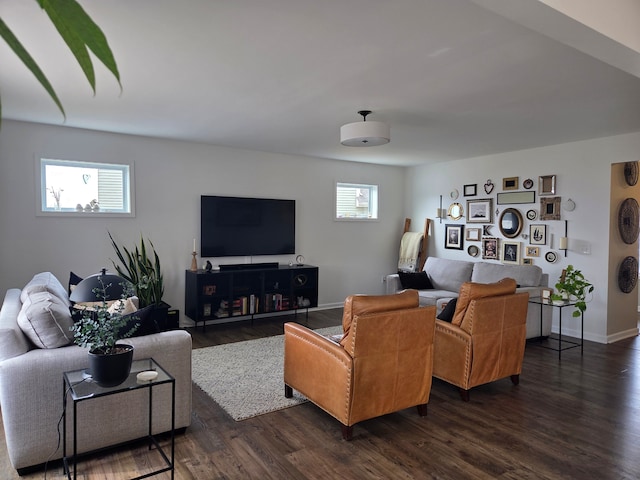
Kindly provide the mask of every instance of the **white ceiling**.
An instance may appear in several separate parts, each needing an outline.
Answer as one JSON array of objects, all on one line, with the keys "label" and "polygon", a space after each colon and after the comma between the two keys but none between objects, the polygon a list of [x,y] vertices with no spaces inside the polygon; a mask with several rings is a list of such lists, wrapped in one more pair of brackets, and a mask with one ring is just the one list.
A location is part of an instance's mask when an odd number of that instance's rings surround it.
[{"label": "white ceiling", "polygon": [[[631,132],[640,130],[640,76],[599,55],[599,59],[541,33],[556,30],[578,44],[586,28],[556,12],[537,30],[533,15],[512,10],[535,0],[229,0],[137,0],[79,0],[108,37],[122,76],[122,90],[102,65],[97,67],[97,94],[93,95],[77,64],[35,1],[0,0],[0,16],[14,31],[44,70],[66,108],[66,122],[40,85],[4,44],[0,44],[0,90],[3,118],[140,135],[178,139],[264,151],[394,165],[416,165],[477,156]],[[339,144],[340,125],[359,120],[359,109],[373,110],[370,120],[384,121],[391,125],[391,144],[368,148],[345,147]],[[510,20],[482,7],[502,4],[512,8],[501,13],[528,18],[526,22]],[[630,59],[640,66],[640,53],[633,51]],[[604,37],[596,39],[603,45],[614,43]]]}]

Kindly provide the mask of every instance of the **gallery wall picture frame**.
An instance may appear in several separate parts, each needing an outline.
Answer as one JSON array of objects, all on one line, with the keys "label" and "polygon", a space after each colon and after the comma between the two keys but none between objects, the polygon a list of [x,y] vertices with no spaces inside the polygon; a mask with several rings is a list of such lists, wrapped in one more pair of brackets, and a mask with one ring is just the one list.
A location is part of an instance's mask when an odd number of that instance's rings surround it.
[{"label": "gallery wall picture frame", "polygon": [[467,200],[467,223],[492,223],[492,199],[479,199],[477,200]]},{"label": "gallery wall picture frame", "polygon": [[480,241],[481,239],[481,229],[479,228],[467,228],[465,229],[466,235],[465,239],[468,241]]},{"label": "gallery wall picture frame", "polygon": [[530,246],[526,246],[525,251],[525,255],[528,257],[539,257],[540,253],[540,247],[534,246],[528,245]]},{"label": "gallery wall picture frame", "polygon": [[539,176],[539,185],[538,192],[539,196],[550,195],[556,195],[556,175],[546,175],[544,176]]},{"label": "gallery wall picture frame", "polygon": [[470,196],[476,196],[477,194],[477,184],[467,184],[463,186],[463,194],[465,197]]},{"label": "gallery wall picture frame", "polygon": [[529,243],[532,245],[547,245],[547,225],[543,224],[529,224]]},{"label": "gallery wall picture frame", "polygon": [[550,220],[560,220],[561,197],[540,197],[540,213],[539,217],[541,221]]},{"label": "gallery wall picture frame", "polygon": [[501,256],[502,263],[506,264],[510,264],[519,265],[521,258],[521,242],[502,241]]},{"label": "gallery wall picture frame", "polygon": [[531,209],[526,212],[526,216],[528,220],[536,220],[536,219],[538,215],[537,211],[533,209]]},{"label": "gallery wall picture frame", "polygon": [[496,198],[498,205],[517,204],[535,203],[535,191],[518,191],[514,192],[506,192],[498,193]]},{"label": "gallery wall picture frame", "polygon": [[498,260],[498,238],[494,237],[484,237],[482,240],[482,259]]},{"label": "gallery wall picture frame", "polygon": [[464,225],[446,224],[445,227],[445,248],[451,249],[463,250],[463,245]]},{"label": "gallery wall picture frame", "polygon": [[519,186],[519,177],[505,177],[507,178],[503,178],[503,190],[517,190]]},{"label": "gallery wall picture frame", "polygon": [[522,258],[522,264],[525,265],[533,265],[533,259],[531,258]]}]

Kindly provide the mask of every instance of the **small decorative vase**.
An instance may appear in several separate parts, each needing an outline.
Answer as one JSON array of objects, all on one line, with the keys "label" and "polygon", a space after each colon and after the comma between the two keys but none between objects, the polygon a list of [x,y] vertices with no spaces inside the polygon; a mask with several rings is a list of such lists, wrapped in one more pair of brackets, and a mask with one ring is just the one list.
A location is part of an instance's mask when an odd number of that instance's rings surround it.
[{"label": "small decorative vase", "polygon": [[114,354],[107,355],[99,353],[88,352],[89,362],[89,370],[93,380],[101,387],[113,387],[119,385],[125,381],[130,374],[133,356],[133,346],[125,344],[115,344],[119,351]]}]

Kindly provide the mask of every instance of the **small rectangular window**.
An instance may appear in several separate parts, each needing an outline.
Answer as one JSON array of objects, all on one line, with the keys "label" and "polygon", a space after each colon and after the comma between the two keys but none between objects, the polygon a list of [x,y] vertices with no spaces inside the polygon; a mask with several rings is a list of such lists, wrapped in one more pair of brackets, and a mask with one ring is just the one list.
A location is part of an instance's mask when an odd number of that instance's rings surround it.
[{"label": "small rectangular window", "polygon": [[115,164],[87,162],[41,158],[39,164],[39,215],[56,214],[81,214],[123,216],[134,216],[133,200],[133,167],[127,164]]},{"label": "small rectangular window", "polygon": [[338,220],[373,220],[378,218],[378,185],[372,185],[337,182],[336,187],[336,209],[335,218]]}]

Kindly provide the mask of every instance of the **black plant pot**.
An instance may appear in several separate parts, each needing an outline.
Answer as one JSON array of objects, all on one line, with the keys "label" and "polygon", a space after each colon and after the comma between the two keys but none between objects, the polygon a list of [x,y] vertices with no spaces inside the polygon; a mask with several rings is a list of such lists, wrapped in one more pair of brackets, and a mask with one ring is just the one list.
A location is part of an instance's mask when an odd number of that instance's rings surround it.
[{"label": "black plant pot", "polygon": [[129,375],[131,368],[133,356],[133,346],[125,344],[115,344],[118,349],[118,353],[108,355],[97,353],[89,352],[89,370],[94,381],[101,387],[114,387],[124,382]]}]

